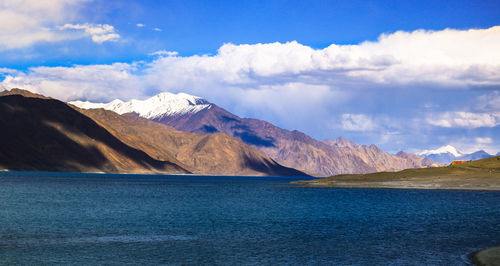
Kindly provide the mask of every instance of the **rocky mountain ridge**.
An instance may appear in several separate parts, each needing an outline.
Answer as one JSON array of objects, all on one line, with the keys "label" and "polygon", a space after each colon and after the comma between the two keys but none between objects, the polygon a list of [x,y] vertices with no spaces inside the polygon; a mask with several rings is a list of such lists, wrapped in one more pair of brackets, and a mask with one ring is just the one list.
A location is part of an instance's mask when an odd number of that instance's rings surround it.
[{"label": "rocky mountain ridge", "polygon": [[[350,173],[368,173],[380,171],[395,171],[415,167],[437,166],[434,162],[413,156],[406,156],[402,157],[384,152],[374,145],[368,146],[358,145],[352,142],[348,142],[341,138],[336,141],[318,141],[303,133],[295,130],[291,131],[283,129],[265,121],[251,118],[241,118],[214,104],[206,101],[202,101],[194,106],[209,104],[209,108],[200,108],[193,112],[165,113],[149,119],[186,132],[208,134],[221,132],[239,139],[249,145],[254,147],[282,165],[301,170],[314,175],[330,175]],[[81,107],[90,107],[81,105]]]}]

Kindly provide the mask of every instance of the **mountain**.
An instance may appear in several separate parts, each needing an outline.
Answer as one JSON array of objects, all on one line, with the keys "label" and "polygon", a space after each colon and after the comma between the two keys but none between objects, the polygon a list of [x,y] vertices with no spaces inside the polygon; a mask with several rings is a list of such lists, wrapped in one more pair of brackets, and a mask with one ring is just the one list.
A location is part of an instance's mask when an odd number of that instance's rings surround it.
[{"label": "mountain", "polygon": [[24,171],[58,171],[81,172],[137,173],[183,174],[255,175],[296,176],[307,176],[302,172],[282,166],[260,152],[236,139],[224,134],[203,135],[181,132],[167,126],[129,114],[123,116],[111,111],[100,109],[85,110],[44,96],[17,89],[0,92],[0,125],[4,130],[0,131],[0,169]]},{"label": "mountain", "polygon": [[224,134],[203,135],[181,132],[167,126],[129,114],[122,116],[114,112],[101,109],[84,110],[57,100],[18,89],[0,92],[0,125],[4,130],[0,131],[0,169],[16,170],[90,172],[183,174],[191,173],[202,174],[247,175],[306,176],[302,172],[282,166],[260,152],[236,139]]},{"label": "mountain", "polygon": [[445,145],[447,146],[443,146],[435,150],[425,150],[419,153],[419,155],[423,155],[440,154],[444,154],[448,153],[454,156],[455,157],[459,157],[463,155],[461,152],[460,152],[454,147],[450,145]]},{"label": "mountain", "polygon": [[462,153],[458,152],[456,148],[450,145],[446,145],[439,148],[435,150],[425,150],[417,154],[423,157],[428,158],[434,161],[446,164],[448,164],[455,160],[463,155]]},{"label": "mountain", "polygon": [[465,154],[457,159],[467,161],[472,160],[477,160],[491,157],[494,155],[489,154],[483,150],[480,150],[469,154]]},{"label": "mountain", "polygon": [[397,172],[383,172],[367,174],[349,175],[339,175],[326,178],[294,182],[292,183],[306,186],[321,187],[375,188],[391,188],[414,189],[454,189],[477,190],[500,190],[500,156],[488,158],[451,166],[416,169],[408,169]]},{"label": "mountain", "polygon": [[414,167],[407,167],[410,168],[421,168],[422,166],[431,167],[435,167],[444,166],[444,164],[440,163],[438,163],[428,158],[422,157],[415,154],[406,153],[402,151],[399,151],[396,155],[396,156],[407,159],[413,166]]},{"label": "mountain", "polygon": [[55,99],[46,96],[30,92],[31,91],[23,90],[18,88],[14,88],[10,90],[8,90],[0,91],[0,97],[3,96],[16,95],[20,95],[26,97],[31,98],[46,99],[53,100]]},{"label": "mountain", "polygon": [[347,140],[341,136],[336,139],[329,139],[322,141],[325,143],[331,146],[342,148],[342,147],[347,148],[355,148],[353,149],[359,148],[360,145],[359,145],[352,141]]},{"label": "mountain", "polygon": [[449,164],[453,161],[458,160],[465,161],[482,159],[494,156],[491,155],[482,150],[467,154],[459,151],[454,147],[450,145],[446,145],[439,148],[435,150],[425,150],[417,154],[419,155],[432,160],[440,163]]},{"label": "mountain", "polygon": [[129,146],[125,144],[91,119],[70,107],[63,102],[24,91],[14,90],[0,93],[0,152],[0,168],[14,170],[53,171],[86,172],[100,172],[161,173],[184,174],[189,172],[174,161],[166,161],[153,159],[144,152]]},{"label": "mountain", "polygon": [[141,117],[170,126],[185,132],[208,134],[220,132],[235,137],[259,150],[280,164],[289,167],[302,170],[308,173],[320,175],[330,175],[344,173],[365,173],[381,171],[394,171],[412,167],[426,167],[426,164],[419,164],[408,159],[385,153],[373,145],[368,147],[355,144],[351,146],[332,145],[331,141],[318,141],[303,133],[295,130],[291,131],[283,129],[265,121],[248,118],[241,118],[204,99],[186,94],[178,94],[162,93],[158,95],[143,101],[133,100],[126,102],[118,100],[108,103],[97,104],[88,102],[75,101],[70,103],[83,108],[104,108],[121,114],[129,112],[134,113]]},{"label": "mountain", "polygon": [[144,151],[151,156],[159,160],[175,159],[180,162],[183,167],[196,174],[227,175],[262,175],[285,176],[305,176],[305,174],[292,168],[283,167],[264,154],[234,138],[222,133],[206,135],[182,132],[162,124],[154,122],[131,113],[120,115],[114,112],[102,109],[81,110],[81,112],[91,118],[128,145]]},{"label": "mountain", "polygon": [[342,136],[334,140],[328,140],[322,141],[328,144],[346,150],[354,150],[359,157],[366,163],[375,167],[377,172],[386,171],[395,171],[410,168],[433,167],[442,165],[436,163],[429,159],[426,159],[417,155],[406,153],[402,151],[399,152],[395,155],[390,154],[381,150],[373,144],[369,146],[356,144],[355,142],[345,140]]},{"label": "mountain", "polygon": [[212,106],[207,101],[202,98],[183,93],[173,94],[166,91],[146,100],[133,100],[126,102],[117,99],[109,103],[94,103],[86,101],[73,101],[69,103],[84,109],[93,109],[102,108],[107,110],[111,110],[119,114],[134,113],[142,117],[153,120],[156,119],[160,119],[165,116],[185,115],[186,114],[196,113],[204,109],[208,109]]}]

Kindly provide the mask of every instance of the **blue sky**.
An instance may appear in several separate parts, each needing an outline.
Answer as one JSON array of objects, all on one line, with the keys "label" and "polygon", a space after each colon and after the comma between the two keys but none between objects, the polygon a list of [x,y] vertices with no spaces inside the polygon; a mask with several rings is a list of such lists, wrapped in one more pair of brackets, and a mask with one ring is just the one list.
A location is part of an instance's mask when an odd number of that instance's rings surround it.
[{"label": "blue sky", "polygon": [[64,100],[108,101],[114,99],[145,98],[161,91],[184,92],[204,97],[238,115],[263,119],[288,129],[297,129],[319,139],[334,138],[341,135],[362,144],[375,144],[388,151],[395,152],[401,149],[414,152],[450,144],[465,152],[483,148],[492,153],[500,152],[500,29],[500,1],[109,1],[75,0],[46,1],[24,0],[0,0],[0,73],[3,87],[22,87]]}]

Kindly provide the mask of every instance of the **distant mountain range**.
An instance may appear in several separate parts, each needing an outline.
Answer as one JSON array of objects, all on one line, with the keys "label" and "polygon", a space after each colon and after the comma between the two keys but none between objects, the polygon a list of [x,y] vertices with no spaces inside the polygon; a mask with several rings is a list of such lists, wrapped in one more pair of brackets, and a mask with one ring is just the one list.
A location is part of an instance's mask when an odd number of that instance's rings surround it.
[{"label": "distant mountain range", "polygon": [[367,146],[348,141],[341,137],[334,140],[318,141],[301,132],[285,130],[265,121],[249,118],[241,118],[208,101],[201,98],[183,93],[176,94],[168,93],[162,93],[143,101],[133,100],[126,102],[115,100],[109,103],[96,103],[76,101],[70,103],[81,108],[89,109],[102,108],[121,114],[132,113],[140,117],[169,126],[181,131],[200,134],[224,133],[240,140],[249,145],[254,147],[280,164],[288,167],[298,169],[314,175],[331,175],[349,173],[368,173],[382,171],[395,171],[409,168],[435,166],[441,165],[431,160],[402,152],[395,155],[384,152],[374,145]]},{"label": "distant mountain range", "polygon": [[169,127],[131,114],[122,115],[102,109],[84,110],[57,100],[17,89],[0,92],[0,129],[0,169],[24,171],[59,171],[82,172],[136,173],[187,174],[191,173],[213,175],[263,175],[286,176],[304,176],[305,174],[294,169],[282,166],[257,150],[232,137],[222,134],[203,135],[181,132]]},{"label": "distant mountain range", "polygon": [[[454,147],[450,145],[446,145],[439,148],[435,150],[425,150],[417,154],[423,157],[430,159],[434,161],[446,164],[450,164],[452,161],[459,160],[463,161],[476,160],[487,158],[494,156],[494,155],[489,154],[483,150],[481,150],[471,153],[463,153],[459,151]],[[500,156],[500,153],[496,154]]]}]

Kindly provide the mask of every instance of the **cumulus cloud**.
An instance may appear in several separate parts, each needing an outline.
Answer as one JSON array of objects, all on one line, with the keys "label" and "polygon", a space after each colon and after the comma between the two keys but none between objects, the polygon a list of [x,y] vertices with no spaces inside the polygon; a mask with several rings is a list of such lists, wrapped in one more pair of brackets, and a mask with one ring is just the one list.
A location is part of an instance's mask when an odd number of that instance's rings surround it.
[{"label": "cumulus cloud", "polygon": [[135,25],[140,28],[145,27],[145,24],[139,23]]},{"label": "cumulus cloud", "polygon": [[[173,52],[161,51],[153,53],[161,56],[146,64],[140,76],[148,86],[157,86],[161,89],[191,89],[212,86],[245,89],[265,89],[273,86],[296,83],[327,86],[331,88],[345,90],[386,86],[411,87],[417,84],[423,84],[453,88],[476,88],[480,86],[500,86],[500,26],[486,29],[428,31],[400,32],[381,35],[376,42],[366,42],[356,45],[339,45],[333,44],[323,49],[314,49],[296,42],[257,44],[223,44],[215,55],[197,55],[182,57]],[[96,42],[115,40],[119,37],[111,25],[65,24],[62,29],[73,29],[86,32]],[[94,90],[108,90],[106,86],[97,86]],[[31,72],[27,72],[25,79],[29,80]],[[36,68],[29,70],[37,74]]]},{"label": "cumulus cloud", "polygon": [[344,130],[351,131],[371,131],[376,129],[376,125],[372,120],[372,119],[365,115],[361,114],[342,114],[341,119],[342,127]]},{"label": "cumulus cloud", "polygon": [[101,26],[101,30],[105,31],[110,29],[106,25],[96,25],[80,24],[87,25],[88,29],[83,29],[82,34],[71,33],[66,30],[61,30],[61,26],[66,24],[71,25],[79,18],[79,12],[83,5],[92,0],[0,0],[0,51],[28,47],[40,42],[57,42],[82,38],[89,35],[96,43],[101,43],[108,40],[113,40],[119,37],[114,31],[103,34],[90,34],[89,31],[95,31]]},{"label": "cumulus cloud", "polygon": [[0,50],[2,50],[25,47],[37,42],[44,41],[49,42],[63,40],[67,37],[59,35],[57,30],[52,27],[58,23],[62,22],[75,14],[75,8],[84,1],[73,1],[69,0],[65,1],[13,0],[2,0],[0,3]]},{"label": "cumulus cloud", "polygon": [[29,73],[19,73],[16,75],[7,75],[2,84],[7,88],[21,88],[46,95],[63,100],[78,99],[101,99],[106,100],[110,98],[118,98],[141,97],[144,92],[135,88],[141,88],[142,84],[137,76],[133,74],[137,69],[137,64],[130,64],[116,63],[111,65],[94,65],[86,66],[76,65],[72,67],[41,67],[31,68]]},{"label": "cumulus cloud", "polygon": [[90,24],[87,23],[83,24],[66,24],[58,28],[61,30],[82,30],[89,36],[91,36],[92,41],[100,44],[107,41],[115,41],[120,38],[120,35],[115,32],[115,28],[113,26],[106,24]]},{"label": "cumulus cloud", "polygon": [[159,59],[151,64],[151,72],[178,73],[187,78],[193,77],[193,73],[216,77],[232,84],[243,84],[278,78],[294,81],[329,84],[339,87],[354,84],[359,87],[382,86],[401,86],[422,84],[452,88],[468,88],[484,86],[500,86],[500,26],[487,29],[462,31],[458,30],[399,32],[389,35],[383,35],[375,42],[365,42],[358,45],[332,45],[323,49],[314,49],[296,42],[243,45],[226,44],[219,48],[218,53],[213,56],[197,56]]},{"label": "cumulus cloud", "polygon": [[488,113],[457,112],[445,112],[440,114],[436,114],[427,118],[427,122],[432,125],[440,127],[451,128],[471,128],[490,127],[494,127],[500,125],[500,112]]},{"label": "cumulus cloud", "polygon": [[152,30],[160,32],[163,30],[161,29],[157,27],[156,27]]}]

